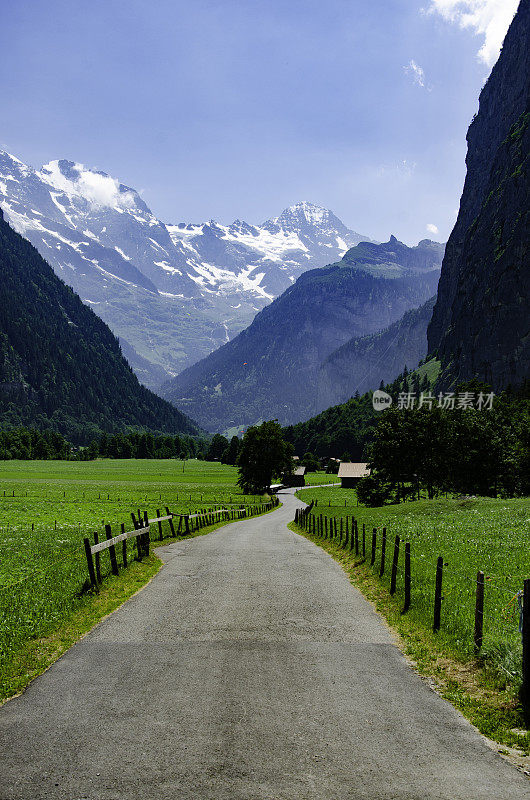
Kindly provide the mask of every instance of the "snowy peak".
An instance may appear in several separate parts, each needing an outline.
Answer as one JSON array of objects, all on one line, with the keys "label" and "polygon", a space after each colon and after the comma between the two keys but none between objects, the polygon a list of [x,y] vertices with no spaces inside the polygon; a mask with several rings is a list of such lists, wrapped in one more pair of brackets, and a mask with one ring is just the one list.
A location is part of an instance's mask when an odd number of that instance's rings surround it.
[{"label": "snowy peak", "polygon": [[322,228],[326,229],[332,226],[338,226],[347,230],[343,223],[328,209],[323,207],[306,201],[302,201],[285,209],[279,216],[266,222],[263,227],[270,226],[277,226],[286,230],[302,230],[308,226]]},{"label": "snowy peak", "polygon": [[[112,331],[157,368],[172,374],[215,349],[248,325],[258,311],[293,284],[302,273],[338,261],[350,247],[368,239],[350,230],[328,209],[306,202],[297,203],[261,226],[238,219],[228,225],[212,220],[198,224],[185,221],[170,225],[158,220],[135,190],[103,171],[87,167],[79,161],[60,159],[50,161],[37,170],[22,163],[19,159],[0,150],[0,203],[10,224],[37,248],[54,270],[112,327]],[[188,331],[191,319],[202,337],[200,341]]]},{"label": "snowy peak", "polygon": [[120,212],[138,209],[145,213],[149,210],[135,191],[119,183],[116,179],[101,171],[86,168],[83,164],[66,160],[53,160],[42,167],[40,171],[36,173],[42,180],[70,198],[77,198],[85,201],[90,210],[112,209]]},{"label": "snowy peak", "polygon": [[262,227],[272,233],[289,233],[298,235],[306,245],[317,245],[321,247],[338,248],[338,255],[341,256],[346,250],[362,241],[371,241],[369,238],[347,228],[341,220],[329,209],[306,201],[302,201],[283,210],[279,216],[265,222]]}]

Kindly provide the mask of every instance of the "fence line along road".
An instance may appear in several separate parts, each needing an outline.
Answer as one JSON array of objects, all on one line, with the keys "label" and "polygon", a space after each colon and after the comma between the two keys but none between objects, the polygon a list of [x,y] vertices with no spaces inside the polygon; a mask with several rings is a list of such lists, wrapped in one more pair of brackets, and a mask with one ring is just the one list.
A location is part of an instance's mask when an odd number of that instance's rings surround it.
[{"label": "fence line along road", "polygon": [[[339,523],[335,517],[311,514],[314,508],[312,501],[308,507],[295,510],[295,524],[310,535],[334,542],[340,547],[360,554],[360,540],[358,523],[354,516],[340,517]],[[530,726],[530,579],[524,579],[522,588],[513,596],[519,600],[520,616],[519,626],[522,642],[522,681],[520,695],[525,723]],[[411,606],[411,560],[411,542],[405,542],[405,562],[403,571],[399,571],[399,558],[402,541],[399,536],[395,536],[391,563],[390,594],[395,595],[397,588],[398,571],[404,576],[404,600],[403,613],[407,612]],[[476,655],[480,653],[483,643],[485,580],[484,572],[479,569],[475,583],[475,597],[473,639],[474,650]],[[435,633],[440,630],[442,622],[442,612],[444,568],[448,566],[443,557],[438,555],[435,565],[432,628]],[[378,533],[377,528],[373,528],[369,565],[374,568],[379,578],[383,578],[387,568],[387,528],[382,526],[381,536],[380,559],[376,564]],[[363,523],[362,530],[362,559],[366,560],[366,531]]]}]

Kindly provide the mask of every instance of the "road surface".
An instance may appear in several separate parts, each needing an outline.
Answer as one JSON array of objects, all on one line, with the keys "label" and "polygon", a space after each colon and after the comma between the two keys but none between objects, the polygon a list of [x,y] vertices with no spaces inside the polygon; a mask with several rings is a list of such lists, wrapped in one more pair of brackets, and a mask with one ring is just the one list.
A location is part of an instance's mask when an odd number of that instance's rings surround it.
[{"label": "road surface", "polygon": [[408,666],[384,624],[327,553],[286,528],[300,502],[286,492],[283,507],[263,517],[233,523],[209,535],[177,542],[158,550],[166,564],[152,582],[71,649],[20,697],[0,707],[0,800],[330,800],[519,800],[530,797],[529,782],[488,747],[474,729],[449,705],[428,688]]}]

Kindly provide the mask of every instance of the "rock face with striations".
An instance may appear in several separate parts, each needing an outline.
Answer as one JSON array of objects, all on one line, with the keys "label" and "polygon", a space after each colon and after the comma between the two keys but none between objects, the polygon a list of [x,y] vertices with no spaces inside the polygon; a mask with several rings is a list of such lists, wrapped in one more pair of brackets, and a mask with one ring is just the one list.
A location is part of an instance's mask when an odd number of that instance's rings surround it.
[{"label": "rock face with striations", "polygon": [[437,350],[443,366],[441,382],[447,386],[475,376],[488,382],[497,390],[510,384],[516,385],[530,375],[529,328],[529,168],[528,155],[530,151],[530,0],[522,0],[506,37],[501,55],[480,95],[479,110],[468,131],[467,173],[458,218],[446,248],[435,308],[428,332],[429,352]]}]

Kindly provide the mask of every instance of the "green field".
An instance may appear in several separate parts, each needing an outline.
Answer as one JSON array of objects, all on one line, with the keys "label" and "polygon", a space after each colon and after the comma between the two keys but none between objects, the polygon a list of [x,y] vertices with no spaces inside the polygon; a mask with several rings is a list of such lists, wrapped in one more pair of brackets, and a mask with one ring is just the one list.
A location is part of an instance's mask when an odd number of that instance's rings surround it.
[{"label": "green field", "polygon": [[117,525],[123,522],[131,526],[131,513],[139,508],[155,518],[157,508],[169,507],[172,512],[182,512],[220,505],[259,502],[259,497],[243,496],[236,484],[237,470],[233,467],[210,462],[165,460],[112,460],[103,459],[91,462],[37,461],[10,461],[2,463],[0,489],[0,586],[27,574],[29,568],[43,567],[41,559],[54,561],[78,551],[82,547],[82,537],[97,530],[101,535],[105,524]]},{"label": "green field", "polygon": [[[151,519],[167,506],[173,512],[185,512],[216,507],[253,504],[263,501],[259,496],[244,496],[236,483],[237,468],[211,462],[166,460],[100,460],[91,462],[39,461],[2,461],[0,490],[0,660],[3,664],[0,674],[0,697],[9,694],[13,687],[13,670],[9,665],[27,643],[53,633],[73,612],[82,611],[89,617],[91,598],[86,592],[87,568],[83,545],[84,536],[93,537],[94,530],[103,538],[105,524],[111,524],[113,534],[119,533],[119,524],[124,523],[128,531],[132,529],[131,512],[146,511]],[[156,572],[156,561],[151,561],[149,567],[136,564],[123,573],[122,584],[131,581],[130,592]],[[109,556],[106,550],[101,559],[103,575],[109,572]],[[163,536],[170,536],[169,524],[163,522]],[[158,527],[151,534],[158,539]]]},{"label": "green field", "polygon": [[[395,536],[411,544],[412,603],[409,614],[425,627],[432,626],[436,563],[438,555],[444,557],[443,590],[440,637],[462,656],[470,656],[473,651],[473,638],[476,580],[478,570],[485,572],[484,640],[482,656],[493,663],[516,685],[520,681],[522,652],[517,594],[523,587],[523,580],[530,577],[530,556],[529,537],[530,505],[527,499],[503,500],[483,498],[424,500],[374,508],[358,507],[353,489],[332,488],[302,490],[298,495],[306,502],[317,500],[313,513],[337,518],[355,515],[361,531],[364,523],[366,534],[366,552],[369,557],[373,527],[377,529],[377,555],[374,569],[378,570],[381,562],[381,534],[383,526],[387,528],[386,567],[382,582],[388,588]],[[402,600],[404,555],[401,545],[396,596]]]},{"label": "green field", "polygon": [[318,472],[306,473],[305,480],[306,486],[318,485],[323,484],[330,484],[337,483],[338,479],[336,474],[328,474],[322,470]]}]

